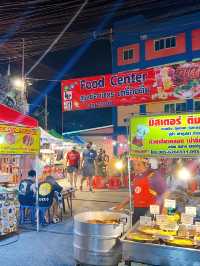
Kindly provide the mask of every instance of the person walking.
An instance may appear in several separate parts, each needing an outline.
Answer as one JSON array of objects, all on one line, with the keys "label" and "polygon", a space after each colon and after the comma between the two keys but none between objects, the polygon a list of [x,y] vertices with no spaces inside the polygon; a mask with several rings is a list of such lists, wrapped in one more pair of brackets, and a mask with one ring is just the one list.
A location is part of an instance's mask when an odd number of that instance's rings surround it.
[{"label": "person walking", "polygon": [[107,171],[107,169],[109,161],[109,157],[106,153],[106,151],[101,148],[99,151],[99,152],[96,159],[97,171],[97,175],[100,176],[104,177],[104,179],[106,179],[108,174]]},{"label": "person walking", "polygon": [[97,156],[97,152],[92,148],[92,142],[89,142],[86,147],[87,148],[83,151],[82,158],[81,166],[82,172],[82,176],[80,189],[82,192],[83,184],[84,181],[87,177],[89,180],[89,185],[90,191],[94,191],[92,189],[92,181],[94,174],[95,176],[95,171],[96,163],[95,161]]},{"label": "person walking", "polygon": [[78,173],[80,166],[80,153],[77,151],[75,146],[74,146],[71,151],[67,153],[66,159],[67,165],[67,172],[69,175],[69,179],[71,187],[73,187],[77,188],[77,181]]}]

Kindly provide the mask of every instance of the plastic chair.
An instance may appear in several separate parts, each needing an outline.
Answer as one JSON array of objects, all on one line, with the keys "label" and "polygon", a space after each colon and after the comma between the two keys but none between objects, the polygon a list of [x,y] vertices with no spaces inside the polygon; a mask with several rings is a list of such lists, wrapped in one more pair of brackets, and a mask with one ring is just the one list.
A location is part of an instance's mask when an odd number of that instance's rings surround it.
[{"label": "plastic chair", "polygon": [[129,185],[129,180],[128,176],[126,176],[123,178],[124,186],[124,187],[128,187]]},{"label": "plastic chair", "polygon": [[93,188],[96,189],[101,189],[105,188],[105,184],[104,179],[102,176],[95,176],[92,182]]},{"label": "plastic chair", "polygon": [[117,177],[110,177],[109,182],[109,189],[120,189],[121,185],[121,182],[119,178]]},{"label": "plastic chair", "polygon": [[[19,214],[20,214],[19,220],[19,224],[22,224],[30,222],[33,224],[35,223],[35,206],[20,205],[20,210]],[[29,219],[27,219],[26,214],[25,215],[26,210],[29,211]]]}]

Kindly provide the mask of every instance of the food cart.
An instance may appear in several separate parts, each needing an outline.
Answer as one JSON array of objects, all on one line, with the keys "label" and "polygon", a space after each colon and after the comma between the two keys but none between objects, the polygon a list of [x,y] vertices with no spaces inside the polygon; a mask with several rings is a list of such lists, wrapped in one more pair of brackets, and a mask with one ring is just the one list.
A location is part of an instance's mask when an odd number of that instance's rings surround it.
[{"label": "food cart", "polygon": [[[150,158],[155,157],[159,159],[169,160],[172,166],[176,161],[176,167],[174,167],[174,180],[172,179],[164,196],[161,204],[150,205],[149,213],[140,217],[140,219],[121,239],[123,254],[123,259],[127,265],[131,265],[131,262],[138,262],[153,265],[171,266],[194,265],[200,265],[200,236],[199,189],[198,177],[195,181],[194,172],[199,175],[200,139],[200,114],[166,115],[138,117],[136,116],[130,120],[130,158],[135,157]],[[190,185],[196,181],[195,187]],[[134,206],[134,197],[132,200]]]},{"label": "food cart", "polygon": [[17,230],[17,210],[18,206],[17,195],[17,185],[21,178],[27,177],[27,173],[31,168],[35,168],[35,160],[40,148],[40,134],[38,128],[38,124],[36,120],[26,115],[24,115],[15,110],[0,104],[0,236],[6,235]]}]

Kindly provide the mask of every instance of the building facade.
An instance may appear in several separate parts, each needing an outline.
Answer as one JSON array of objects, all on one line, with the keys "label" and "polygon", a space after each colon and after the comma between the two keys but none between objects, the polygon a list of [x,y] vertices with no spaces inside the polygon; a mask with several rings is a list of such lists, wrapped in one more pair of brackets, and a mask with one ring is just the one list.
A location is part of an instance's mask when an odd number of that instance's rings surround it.
[{"label": "building facade", "polygon": [[[191,62],[200,61],[200,24],[199,19],[200,13],[174,18],[169,21],[147,21],[143,16],[139,16],[120,21],[114,24],[113,33],[112,51],[113,61],[113,73],[128,71],[132,70],[145,69],[153,67]],[[132,114],[145,114],[190,112],[195,111],[200,111],[200,100],[189,99],[172,102],[166,102],[127,106],[121,106],[113,109],[113,116],[112,116],[114,128],[114,139],[117,139],[118,136],[122,134],[126,134],[126,127],[128,119]]]}]

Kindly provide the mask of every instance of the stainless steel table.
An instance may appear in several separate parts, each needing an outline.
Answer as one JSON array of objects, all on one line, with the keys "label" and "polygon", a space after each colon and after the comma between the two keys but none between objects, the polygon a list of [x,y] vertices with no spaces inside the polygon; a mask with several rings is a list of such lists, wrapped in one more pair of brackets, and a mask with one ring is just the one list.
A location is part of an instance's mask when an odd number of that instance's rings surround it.
[{"label": "stainless steel table", "polygon": [[131,241],[126,239],[127,235],[132,229],[121,238],[122,246],[122,252],[123,260],[127,262],[127,265],[131,265],[130,262],[138,262],[147,264],[151,265],[172,266],[200,266],[200,250],[198,249],[178,247],[166,245],[136,242],[137,241]]}]

